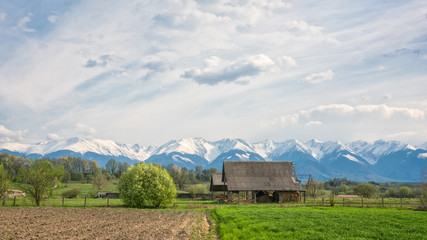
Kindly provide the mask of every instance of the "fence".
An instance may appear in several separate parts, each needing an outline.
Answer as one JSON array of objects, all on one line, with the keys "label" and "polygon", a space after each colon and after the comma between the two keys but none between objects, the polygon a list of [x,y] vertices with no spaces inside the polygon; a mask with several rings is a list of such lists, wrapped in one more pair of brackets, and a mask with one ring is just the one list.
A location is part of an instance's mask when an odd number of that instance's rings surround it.
[{"label": "fence", "polygon": [[[398,208],[415,209],[419,207],[423,204],[422,199],[412,198],[378,198],[374,199],[358,198],[335,198],[334,205],[346,207],[375,207]],[[320,199],[306,199],[305,206],[330,206],[329,199],[322,198]]]},{"label": "fence", "polygon": [[211,194],[195,194],[195,195],[188,193],[178,193],[177,196],[177,198],[185,199],[192,198],[210,199],[213,199],[213,195]]},{"label": "fence", "polygon": [[[68,198],[61,197],[59,198],[49,198],[45,199],[41,202],[41,206],[62,207],[85,207],[83,208],[90,207],[114,207],[123,206],[121,199],[109,198],[92,198],[86,197],[70,199]],[[34,202],[31,198],[23,197],[12,197],[14,198],[9,198],[3,201],[2,201],[1,205],[6,206],[35,206]]]}]

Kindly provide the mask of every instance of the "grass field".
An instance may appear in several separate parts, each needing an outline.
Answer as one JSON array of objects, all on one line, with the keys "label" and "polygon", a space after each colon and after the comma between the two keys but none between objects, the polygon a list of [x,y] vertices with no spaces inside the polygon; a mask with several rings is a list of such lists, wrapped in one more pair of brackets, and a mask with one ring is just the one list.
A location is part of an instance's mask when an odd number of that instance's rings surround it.
[{"label": "grass field", "polygon": [[212,215],[216,220],[220,239],[427,239],[427,212],[404,210],[372,208],[322,207],[311,207],[289,208],[267,207],[260,205],[220,208],[212,209]]}]

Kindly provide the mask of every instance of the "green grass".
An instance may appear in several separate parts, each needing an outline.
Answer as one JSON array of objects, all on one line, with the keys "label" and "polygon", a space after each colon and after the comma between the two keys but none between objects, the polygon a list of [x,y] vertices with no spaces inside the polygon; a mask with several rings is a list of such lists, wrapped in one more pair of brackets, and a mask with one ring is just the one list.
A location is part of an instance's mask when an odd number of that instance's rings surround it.
[{"label": "green grass", "polygon": [[221,208],[212,209],[212,215],[216,219],[219,234],[221,239],[427,239],[427,212],[404,210],[371,208],[325,207],[306,207],[290,208],[268,207],[261,205],[246,206]]},{"label": "green grass", "polygon": [[[85,196],[91,195],[90,194],[90,192],[93,191],[93,185],[90,183],[73,182],[70,182],[66,183],[61,183],[58,188],[53,189],[52,193],[52,197],[54,197],[61,196],[63,192],[64,192],[73,188],[77,188],[81,191],[80,195]],[[108,181],[103,191],[112,192],[118,192],[117,186],[118,180],[116,179],[114,180]],[[21,190],[18,184],[14,183],[11,183],[10,188],[11,189],[16,189]]]}]

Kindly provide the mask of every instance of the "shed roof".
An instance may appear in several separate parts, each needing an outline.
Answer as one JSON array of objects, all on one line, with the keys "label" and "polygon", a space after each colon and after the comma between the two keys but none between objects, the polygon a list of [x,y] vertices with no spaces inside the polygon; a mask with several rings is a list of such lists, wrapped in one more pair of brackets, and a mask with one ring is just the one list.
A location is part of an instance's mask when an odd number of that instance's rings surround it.
[{"label": "shed roof", "polygon": [[212,173],[211,178],[210,192],[211,191],[227,191],[227,187],[222,180],[222,173]]},{"label": "shed roof", "polygon": [[226,182],[228,191],[268,191],[272,190],[279,191],[302,191],[302,185],[293,174],[292,163],[283,161],[273,162],[245,161],[225,161],[223,164],[223,171],[222,180]]}]

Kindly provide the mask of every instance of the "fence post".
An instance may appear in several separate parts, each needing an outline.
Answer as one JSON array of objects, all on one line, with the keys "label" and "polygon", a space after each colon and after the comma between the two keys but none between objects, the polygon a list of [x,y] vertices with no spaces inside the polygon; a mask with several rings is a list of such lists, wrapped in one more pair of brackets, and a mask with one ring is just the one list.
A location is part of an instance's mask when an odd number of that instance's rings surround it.
[{"label": "fence post", "polygon": [[85,195],[84,204],[84,208],[86,208],[86,197]]},{"label": "fence post", "polygon": [[344,197],[342,203],[344,208],[345,205],[344,204]]},{"label": "fence post", "polygon": [[322,206],[324,206],[324,197],[322,197]]},{"label": "fence post", "polygon": [[362,209],[364,205],[363,198],[363,197],[361,197],[361,203]]},{"label": "fence post", "polygon": [[306,203],[306,192],[304,190],[304,203]]},{"label": "fence post", "polygon": [[14,196],[13,206],[15,206],[16,202],[16,196]]},{"label": "fence post", "polygon": [[62,197],[62,207],[64,207],[64,198],[66,197]]},{"label": "fence post", "polygon": [[384,209],[384,198],[382,198],[382,206]]},{"label": "fence post", "polygon": [[403,208],[403,198],[400,198],[401,202],[401,208]]},{"label": "fence post", "polygon": [[109,207],[109,201],[110,197],[108,195],[107,200],[107,207]]}]

